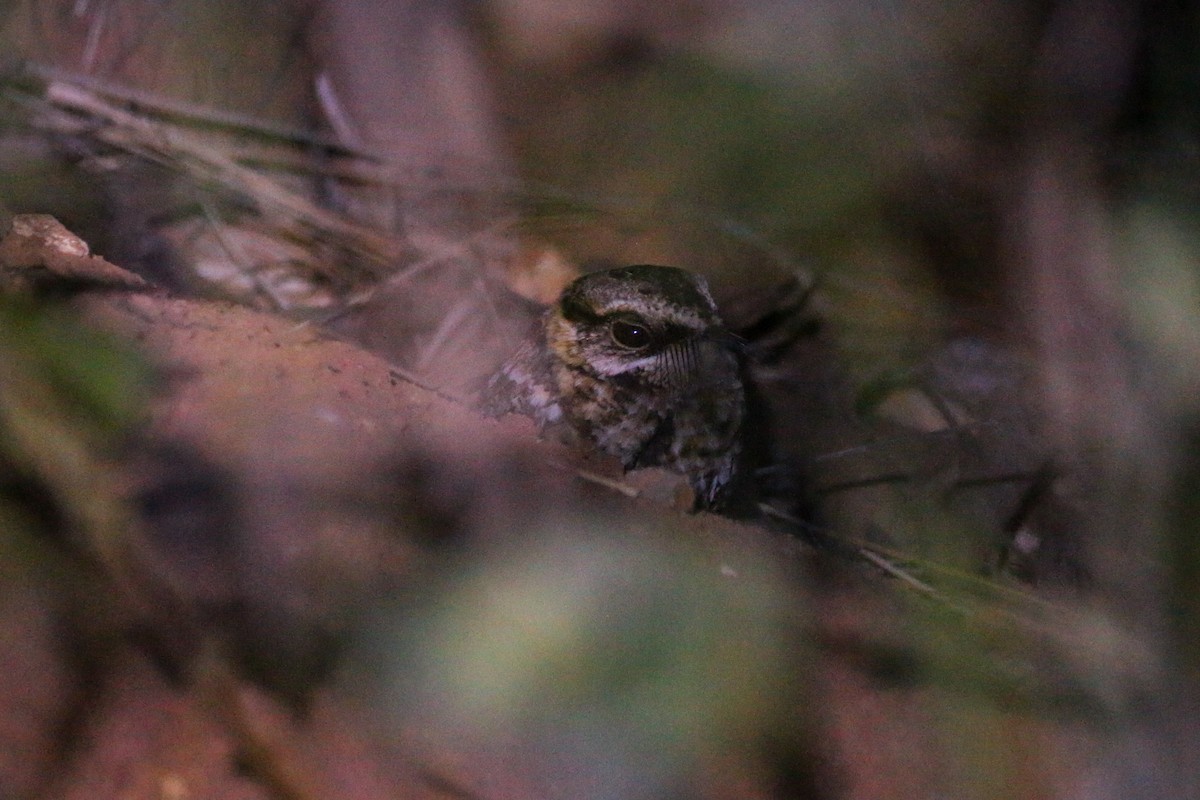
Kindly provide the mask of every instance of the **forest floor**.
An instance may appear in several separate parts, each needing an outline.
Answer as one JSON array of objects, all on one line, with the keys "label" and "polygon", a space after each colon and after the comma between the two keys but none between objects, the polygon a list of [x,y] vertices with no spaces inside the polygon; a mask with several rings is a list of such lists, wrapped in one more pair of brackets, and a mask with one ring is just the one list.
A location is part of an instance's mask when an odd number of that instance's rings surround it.
[{"label": "forest floor", "polygon": [[[618,509],[628,530],[686,546],[699,562],[726,581],[778,580],[806,635],[833,646],[794,651],[805,690],[781,702],[818,723],[789,757],[808,762],[795,770],[736,747],[699,759],[696,796],[762,798],[798,793],[867,799],[931,797],[996,777],[993,768],[1055,797],[1095,754],[1091,735],[1083,725],[1005,710],[1005,758],[972,778],[946,769],[948,751],[975,748],[968,715],[955,711],[944,690],[888,679],[853,655],[858,642],[895,639],[901,615],[894,585],[882,573],[861,565],[831,564],[794,536],[674,507],[678,478],[653,470],[629,475],[541,440],[525,419],[486,420],[461,402],[419,385],[377,355],[306,324],[221,301],[174,296],[95,256],[49,219],[46,228],[0,247],[0,265],[11,290],[64,283],[72,315],[138,349],[152,365],[159,381],[134,437],[143,444],[115,461],[121,486],[162,500],[131,538],[129,575],[99,575],[91,588],[125,598],[92,614],[113,618],[66,626],[86,633],[64,638],[63,619],[78,620],[94,604],[77,591],[32,582],[7,591],[0,658],[8,687],[0,707],[0,773],[18,796],[81,798],[518,798],[571,796],[579,788],[548,762],[515,755],[513,743],[461,739],[408,724],[383,732],[355,705],[345,677],[304,678],[301,690],[272,674],[293,651],[301,661],[312,656],[305,637],[343,630],[358,598],[418,593],[450,547],[495,548],[504,531],[573,510]],[[232,648],[254,649],[267,641],[267,679],[227,657]]]}]

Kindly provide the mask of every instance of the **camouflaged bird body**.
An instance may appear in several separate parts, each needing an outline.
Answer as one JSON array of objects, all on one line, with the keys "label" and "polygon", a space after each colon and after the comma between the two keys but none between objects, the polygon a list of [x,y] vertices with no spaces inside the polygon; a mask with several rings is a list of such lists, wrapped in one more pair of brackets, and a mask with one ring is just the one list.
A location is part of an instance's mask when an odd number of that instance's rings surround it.
[{"label": "camouflaged bird body", "polygon": [[677,268],[643,265],[588,274],[571,284],[543,319],[538,335],[519,349],[490,380],[482,398],[484,411],[495,416],[511,412],[533,417],[542,428],[563,422],[594,447],[621,460],[626,469],[659,465],[688,477],[699,507],[717,507],[737,470],[746,405],[736,339],[725,330],[703,279]]}]

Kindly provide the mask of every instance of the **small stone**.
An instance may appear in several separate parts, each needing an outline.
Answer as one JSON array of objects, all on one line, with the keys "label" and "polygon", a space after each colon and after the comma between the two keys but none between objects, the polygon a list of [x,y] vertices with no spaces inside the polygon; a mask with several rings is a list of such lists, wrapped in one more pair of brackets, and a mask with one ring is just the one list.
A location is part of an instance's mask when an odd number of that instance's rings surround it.
[{"label": "small stone", "polygon": [[41,214],[28,214],[14,216],[8,232],[0,242],[0,288],[10,291],[23,291],[45,283],[57,281],[76,281],[110,287],[139,288],[147,285],[142,278],[99,257],[91,256],[88,244],[65,227],[53,216]]}]

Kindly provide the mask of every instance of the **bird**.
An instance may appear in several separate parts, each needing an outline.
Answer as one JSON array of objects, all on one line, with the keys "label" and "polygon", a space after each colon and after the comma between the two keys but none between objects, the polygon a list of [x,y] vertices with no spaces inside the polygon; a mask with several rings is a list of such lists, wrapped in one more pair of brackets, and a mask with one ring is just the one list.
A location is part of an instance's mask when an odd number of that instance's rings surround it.
[{"label": "bird", "polygon": [[579,441],[618,459],[626,470],[658,466],[685,476],[692,490],[695,510],[716,510],[726,505],[739,472],[747,407],[741,340],[726,328],[704,278],[683,268],[641,264],[590,272],[572,281],[541,317],[530,337],[491,375],[480,395],[479,408],[490,417],[516,413],[533,418],[543,433],[551,427],[567,428]]}]

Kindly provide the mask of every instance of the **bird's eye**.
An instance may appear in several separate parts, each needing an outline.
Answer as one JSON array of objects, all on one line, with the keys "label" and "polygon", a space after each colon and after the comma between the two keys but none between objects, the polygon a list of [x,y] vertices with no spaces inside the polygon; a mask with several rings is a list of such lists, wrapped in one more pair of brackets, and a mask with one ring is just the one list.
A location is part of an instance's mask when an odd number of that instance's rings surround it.
[{"label": "bird's eye", "polygon": [[651,344],[652,337],[648,328],[639,322],[627,320],[613,320],[610,325],[611,338],[620,346],[631,349],[642,349]]}]

